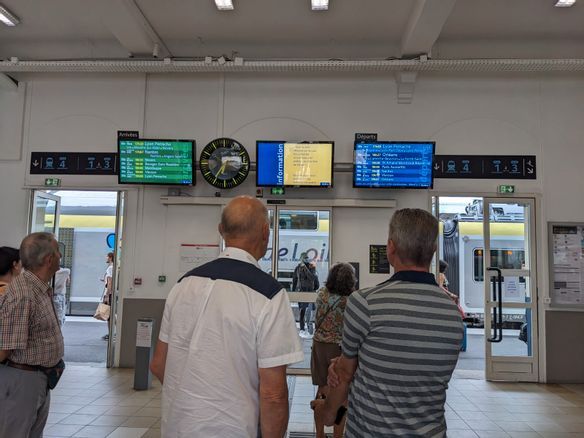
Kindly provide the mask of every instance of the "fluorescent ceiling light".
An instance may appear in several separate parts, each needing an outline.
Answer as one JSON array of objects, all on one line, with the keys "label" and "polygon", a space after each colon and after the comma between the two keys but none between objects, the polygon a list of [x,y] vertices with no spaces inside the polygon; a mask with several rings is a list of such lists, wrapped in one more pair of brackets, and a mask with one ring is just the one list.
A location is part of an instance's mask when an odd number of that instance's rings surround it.
[{"label": "fluorescent ceiling light", "polygon": [[234,8],[232,0],[215,0],[216,5],[219,10],[233,10]]},{"label": "fluorescent ceiling light", "polygon": [[311,0],[311,4],[312,8],[313,11],[317,11],[328,10],[329,0]]},{"label": "fluorescent ceiling light", "polygon": [[570,7],[574,5],[576,0],[557,0],[555,7]]},{"label": "fluorescent ceiling light", "polygon": [[0,21],[6,25],[9,26],[15,26],[20,23],[20,20],[13,14],[4,7],[5,6],[0,5]]}]

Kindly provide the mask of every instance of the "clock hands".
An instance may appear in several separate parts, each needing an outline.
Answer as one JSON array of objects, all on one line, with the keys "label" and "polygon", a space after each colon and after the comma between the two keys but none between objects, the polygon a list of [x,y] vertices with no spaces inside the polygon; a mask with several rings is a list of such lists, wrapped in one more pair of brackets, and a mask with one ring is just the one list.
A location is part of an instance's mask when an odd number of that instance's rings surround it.
[{"label": "clock hands", "polygon": [[227,161],[225,161],[219,170],[218,169],[217,176],[218,176],[224,173],[225,169],[226,169]]}]

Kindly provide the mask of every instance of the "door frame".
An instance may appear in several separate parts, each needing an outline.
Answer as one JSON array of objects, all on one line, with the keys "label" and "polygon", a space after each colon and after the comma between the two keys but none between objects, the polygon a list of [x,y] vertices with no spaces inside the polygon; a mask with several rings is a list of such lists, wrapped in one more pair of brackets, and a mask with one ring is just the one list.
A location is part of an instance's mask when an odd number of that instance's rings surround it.
[{"label": "door frame", "polygon": [[533,246],[533,251],[544,256],[537,258],[535,267],[536,271],[536,295],[534,302],[536,308],[538,324],[536,331],[537,337],[537,346],[539,354],[537,360],[538,376],[536,376],[539,383],[546,383],[547,365],[547,359],[545,353],[545,307],[543,304],[543,295],[539,292],[545,290],[543,281],[547,281],[547,274],[542,263],[545,262],[547,252],[543,242],[547,242],[547,231],[543,214],[544,199],[542,193],[531,192],[519,193],[504,195],[494,192],[476,191],[471,192],[459,191],[437,190],[428,190],[427,207],[428,212],[432,212],[432,197],[472,197],[512,199],[533,199],[535,207],[533,231],[535,238],[535,242]]},{"label": "door frame", "polygon": [[[493,354],[493,343],[489,343],[487,339],[491,331],[491,322],[492,308],[496,307],[491,297],[491,281],[492,273],[487,271],[490,259],[490,247],[491,243],[490,234],[490,204],[510,202],[525,203],[529,208],[529,218],[524,217],[524,223],[529,224],[528,234],[529,244],[523,247],[528,251],[529,263],[529,269],[501,269],[503,275],[520,276],[528,277],[531,296],[531,303],[508,303],[503,307],[522,309],[531,309],[532,320],[530,329],[532,335],[538,336],[538,317],[537,280],[538,280],[536,251],[533,249],[536,245],[535,235],[536,221],[535,199],[524,197],[507,198],[500,196],[496,197],[483,197],[483,224],[484,246],[483,256],[485,296],[484,300],[485,330],[485,376],[488,381],[518,381],[537,382],[539,377],[539,342],[531,341],[532,349],[532,356],[498,356]],[[494,370],[496,363],[501,364],[532,364],[533,367],[531,373],[518,373],[499,371]]]},{"label": "door frame", "polygon": [[[121,285],[121,263],[119,250],[122,244],[126,221],[124,216],[127,208],[125,204],[128,198],[127,191],[121,190],[117,190],[116,211],[116,219],[114,232],[115,238],[115,246],[113,250],[114,256],[114,262],[112,270],[112,296],[110,314],[110,318],[108,321],[108,332],[109,336],[107,345],[106,364],[107,368],[115,367],[119,360],[116,356],[116,344],[121,344],[121,329],[122,313],[121,315],[122,306],[117,302],[123,298],[120,293]],[[115,335],[119,332],[120,336]]]},{"label": "door frame", "polygon": [[[128,202],[128,190],[121,190],[117,188],[98,188],[76,187],[59,187],[56,191],[106,192],[116,193],[117,198],[116,213],[115,235],[114,262],[112,280],[114,287],[112,298],[113,303],[111,310],[111,316],[117,313],[117,321],[113,322],[111,317],[108,323],[108,329],[109,337],[106,348],[106,355],[105,362],[107,368],[118,366],[119,359],[116,354],[116,344],[113,340],[113,334],[121,328],[122,313],[122,305],[117,305],[121,295],[117,286],[121,286],[120,278],[123,276],[117,274],[121,263],[119,259],[118,250],[127,221],[125,217],[127,209],[120,210],[120,201]],[[56,217],[55,222],[55,235],[58,241],[60,209],[61,197],[48,193],[49,189],[45,187],[26,187],[29,191],[30,197],[27,230],[29,234],[34,221],[34,215],[35,201],[39,196],[45,198],[57,201]]]}]

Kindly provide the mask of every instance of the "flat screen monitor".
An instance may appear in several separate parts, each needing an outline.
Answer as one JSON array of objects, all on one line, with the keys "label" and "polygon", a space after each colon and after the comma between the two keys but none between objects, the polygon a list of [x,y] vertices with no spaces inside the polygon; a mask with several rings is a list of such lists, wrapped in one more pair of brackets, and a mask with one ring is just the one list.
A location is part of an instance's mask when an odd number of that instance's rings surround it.
[{"label": "flat screen monitor", "polygon": [[353,187],[358,188],[433,188],[433,159],[435,147],[435,142],[380,142],[355,142],[354,157]]},{"label": "flat screen monitor", "polygon": [[123,184],[147,184],[170,185],[181,185],[190,186],[195,184],[193,169],[195,153],[195,140],[129,139],[118,139],[119,166],[118,183]]},{"label": "flat screen monitor", "polygon": [[334,142],[303,142],[271,141],[257,141],[256,156],[257,163],[256,180],[257,186],[264,187],[333,187],[333,172]]}]

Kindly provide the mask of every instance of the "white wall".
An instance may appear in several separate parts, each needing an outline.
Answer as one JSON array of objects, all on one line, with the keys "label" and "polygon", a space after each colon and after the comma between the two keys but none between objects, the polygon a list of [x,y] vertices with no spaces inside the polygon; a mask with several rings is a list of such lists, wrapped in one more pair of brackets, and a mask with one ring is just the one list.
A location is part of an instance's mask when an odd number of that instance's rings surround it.
[{"label": "white wall", "polygon": [[[215,136],[232,136],[247,146],[254,161],[256,139],[332,139],[336,142],[335,161],[351,162],[354,132],[379,132],[379,139],[436,140],[439,154],[537,154],[538,180],[514,182],[520,193],[538,194],[542,200],[537,215],[539,235],[540,296],[547,294],[546,225],[547,220],[584,221],[583,179],[584,159],[584,78],[566,75],[494,75],[481,77],[420,74],[412,105],[397,105],[394,78],[380,74],[341,74],[125,75],[78,75],[31,75],[20,78],[27,84],[22,146],[14,133],[0,137],[0,243],[16,244],[25,231],[28,192],[22,188],[41,185],[45,177],[26,174],[31,151],[113,151],[116,147],[116,129],[140,130],[145,137],[176,137],[196,139],[198,151]],[[165,298],[176,272],[178,242],[216,243],[217,207],[165,207],[158,202],[166,188],[125,187],[128,191],[124,243],[122,293],[126,298]],[[333,260],[362,261],[362,273],[368,271],[365,253],[355,260],[354,248],[365,246],[365,240],[385,241],[388,212],[379,211],[364,240],[360,223],[371,218],[369,210],[358,211],[340,210],[334,220]],[[399,206],[428,206],[429,191],[352,190],[350,174],[336,174],[336,187],[331,190],[288,190],[289,197],[359,197],[396,199]],[[434,193],[495,193],[499,180],[436,180]],[[62,176],[64,188],[117,188],[115,176]],[[187,191],[196,196],[213,196],[215,190],[198,178],[197,186]],[[243,185],[224,196],[256,192],[253,173]],[[15,110],[10,99],[0,98],[0,122]],[[133,276],[143,277],[143,285],[130,290]],[[168,274],[169,283],[160,286],[157,281],[158,274]],[[10,159],[22,154],[22,160],[2,161],[6,150]]]}]

